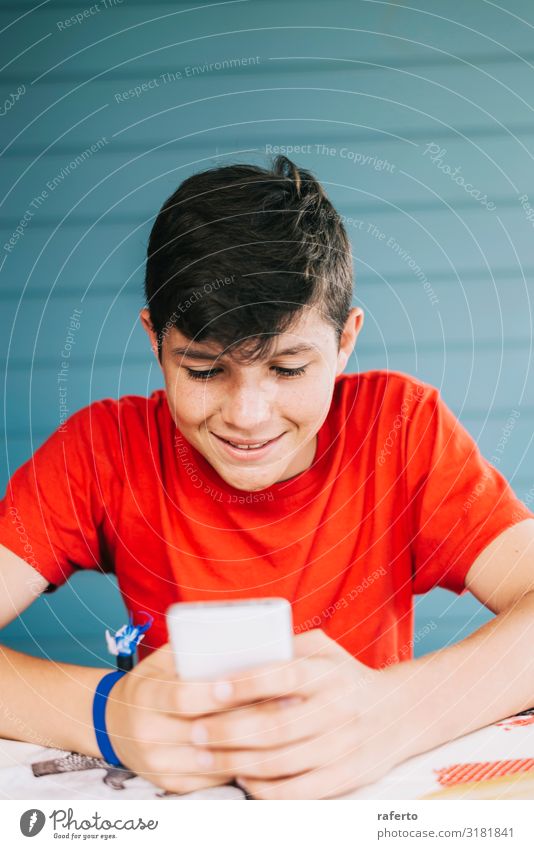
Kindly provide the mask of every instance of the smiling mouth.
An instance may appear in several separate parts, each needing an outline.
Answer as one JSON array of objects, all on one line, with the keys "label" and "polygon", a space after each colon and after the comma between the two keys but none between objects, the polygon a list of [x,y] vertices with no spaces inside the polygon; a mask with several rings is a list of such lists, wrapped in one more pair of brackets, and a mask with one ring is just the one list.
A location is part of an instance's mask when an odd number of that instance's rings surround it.
[{"label": "smiling mouth", "polygon": [[241,450],[245,452],[252,450],[257,450],[264,447],[280,438],[284,434],[279,434],[278,436],[268,440],[260,442],[252,443],[236,443],[222,437],[217,434],[214,434],[217,438],[229,445],[233,448]]}]

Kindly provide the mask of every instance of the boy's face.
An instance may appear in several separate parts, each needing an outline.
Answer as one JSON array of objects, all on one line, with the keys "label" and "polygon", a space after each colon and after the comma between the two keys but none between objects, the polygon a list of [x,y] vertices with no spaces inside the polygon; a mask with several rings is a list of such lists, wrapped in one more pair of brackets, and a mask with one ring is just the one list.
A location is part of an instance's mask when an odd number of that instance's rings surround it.
[{"label": "boy's face", "polygon": [[[175,423],[187,441],[198,450],[225,481],[235,488],[250,491],[259,490],[299,474],[312,464],[316,449],[317,433],[328,414],[336,376],[343,371],[363,324],[364,314],[360,307],[351,309],[338,349],[335,329],[323,319],[315,308],[305,308],[290,330],[277,337],[274,353],[268,359],[250,364],[242,364],[221,353],[221,349],[209,342],[192,342],[174,327],[163,338],[161,365],[169,407]],[[157,339],[150,322],[149,311],[143,308],[140,317],[157,358]],[[268,442],[263,448],[250,449],[233,447],[223,440],[252,444]],[[287,349],[305,345],[310,349],[297,353],[281,353]]]}]

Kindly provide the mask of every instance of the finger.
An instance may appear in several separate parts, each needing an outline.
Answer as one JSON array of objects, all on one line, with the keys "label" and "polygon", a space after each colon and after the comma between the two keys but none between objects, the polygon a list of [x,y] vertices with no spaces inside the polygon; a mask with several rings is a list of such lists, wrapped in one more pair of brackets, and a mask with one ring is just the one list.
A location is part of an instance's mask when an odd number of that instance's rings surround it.
[{"label": "finger", "polygon": [[222,784],[238,775],[256,779],[276,779],[304,771],[315,769],[324,762],[326,751],[329,759],[342,757],[346,754],[347,740],[351,739],[349,734],[343,735],[329,731],[324,735],[274,750],[213,750],[190,746],[173,746],[152,750],[147,766],[139,774],[156,784],[167,787],[182,787],[194,777],[210,778],[214,784]]},{"label": "finger", "polygon": [[168,745],[164,747],[156,747],[148,753],[141,771],[136,770],[136,772],[152,782],[161,785],[162,780],[168,786],[182,786],[187,783],[191,785],[191,780],[204,779],[213,785],[226,783],[235,776],[221,766],[220,770],[215,769],[215,758],[211,752],[188,744],[178,745]]},{"label": "finger", "polygon": [[220,786],[229,783],[228,777],[215,775],[181,775],[177,776],[172,774],[158,775],[143,773],[137,773],[144,778],[169,793],[180,795],[187,794],[202,790]]},{"label": "finger", "polygon": [[178,680],[171,683],[170,687],[162,687],[161,691],[162,707],[167,713],[189,719],[199,716],[203,716],[228,709],[229,705],[225,704],[218,696],[219,692],[218,682],[198,681],[182,681]]},{"label": "finger", "polygon": [[277,779],[302,773],[306,771],[315,770],[346,756],[348,749],[355,750],[354,731],[348,727],[341,734],[337,729],[325,731],[321,734],[289,745],[271,749],[247,750],[211,750],[213,757],[212,769],[216,772],[248,778],[267,779]]},{"label": "finger", "polygon": [[237,775],[236,779],[246,792],[257,799],[311,799],[332,798],[348,794],[354,790],[377,781],[391,769],[393,763],[389,753],[382,750],[366,738],[359,746],[349,745],[342,754],[323,763],[320,767],[285,778],[271,780],[254,778]]},{"label": "finger", "polygon": [[225,749],[255,749],[279,747],[318,734],[332,726],[333,719],[332,712],[326,712],[327,697],[323,694],[304,700],[298,697],[290,697],[235,709],[222,714],[216,714],[197,719],[190,726],[190,738],[193,743],[210,748]]},{"label": "finger", "polygon": [[179,790],[179,795],[192,793],[205,790],[216,787],[223,787],[231,782],[230,778],[226,776],[215,776],[203,775],[190,778],[185,786]]},{"label": "finger", "polygon": [[135,704],[136,708],[147,711],[158,711],[179,718],[189,719],[214,713],[220,711],[225,711],[232,707],[232,702],[227,702],[224,698],[228,690],[227,682],[193,681],[183,681],[176,678],[168,678],[162,677],[158,679],[152,679],[149,685],[138,691]]},{"label": "finger", "polygon": [[110,738],[114,747],[118,744],[122,750],[133,752],[143,748],[149,752],[161,749],[167,749],[171,746],[189,745],[191,738],[191,721],[177,717],[160,716],[153,713],[149,720],[139,716],[127,726],[127,730],[123,730],[118,723],[113,729]]},{"label": "finger", "polygon": [[128,673],[131,683],[130,691],[135,688],[136,699],[135,706],[141,710],[160,711],[176,715],[191,716],[202,715],[225,708],[218,696],[220,686],[219,682],[201,681],[180,681],[176,671],[171,643],[167,642],[160,647]]},{"label": "finger", "polygon": [[[330,657],[317,655],[313,657],[299,657],[289,662],[266,665],[241,672],[217,681],[182,681],[158,669],[152,670],[151,687],[144,687],[141,708],[160,710],[186,717],[206,715],[234,707],[294,695],[306,696],[319,689],[328,687],[327,677],[335,668]],[[129,675],[139,674],[134,669]]]},{"label": "finger", "polygon": [[[261,667],[216,682],[198,681],[191,682],[179,681],[161,681],[151,690],[150,707],[187,718],[221,712],[239,706],[295,695],[305,696],[323,685],[330,668],[328,661],[317,659],[312,661],[306,660],[293,661],[282,665],[278,664]],[[148,707],[149,696],[145,693],[143,706]]]},{"label": "finger", "polygon": [[163,720],[165,715],[178,719],[186,719],[211,713],[224,708],[214,695],[212,682],[184,682],[174,677],[167,677],[161,671],[158,676],[140,676],[136,669],[127,673],[128,683],[126,693],[119,695],[115,687],[110,698],[116,704],[135,711],[143,727],[153,720],[155,714],[161,714],[158,720]]},{"label": "finger", "polygon": [[238,781],[241,787],[255,799],[274,800],[309,800],[333,798],[347,794],[361,786],[375,781],[378,777],[373,772],[355,768],[355,759],[345,758],[336,763],[286,778],[275,780],[258,779],[238,776]]},{"label": "finger", "polygon": [[248,670],[230,676],[214,685],[214,693],[218,703],[231,707],[293,696],[305,697],[323,687],[332,669],[332,661],[324,656],[315,658],[300,658],[281,664],[270,664]]},{"label": "finger", "polygon": [[149,678],[154,687],[144,689],[143,707],[155,709],[186,716],[204,715],[239,705],[296,694],[305,695],[321,686],[328,671],[328,655],[337,645],[319,628],[294,637],[296,659],[284,663],[270,664],[255,668],[227,677],[223,680],[209,682],[205,681],[183,682],[178,679],[174,666],[171,645],[167,642],[131,671],[129,675]]}]

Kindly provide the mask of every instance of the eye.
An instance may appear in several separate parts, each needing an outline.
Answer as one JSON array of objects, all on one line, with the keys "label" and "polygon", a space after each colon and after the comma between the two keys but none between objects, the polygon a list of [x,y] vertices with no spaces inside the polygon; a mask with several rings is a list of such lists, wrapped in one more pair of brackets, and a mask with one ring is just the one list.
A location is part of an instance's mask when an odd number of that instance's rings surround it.
[{"label": "eye", "polygon": [[307,367],[289,368],[280,367],[274,366],[275,370],[280,376],[289,377],[296,377],[305,373]]},{"label": "eye", "polygon": [[213,377],[217,373],[218,369],[213,369],[205,371],[199,371],[187,368],[186,369],[186,373],[188,378],[199,380],[207,380]]},{"label": "eye", "polygon": [[[213,369],[202,371],[186,368],[187,377],[194,380],[201,380],[205,381],[213,378],[221,369]],[[279,376],[290,378],[297,377],[304,374],[306,370],[306,367],[288,368],[273,366],[274,369]]]}]

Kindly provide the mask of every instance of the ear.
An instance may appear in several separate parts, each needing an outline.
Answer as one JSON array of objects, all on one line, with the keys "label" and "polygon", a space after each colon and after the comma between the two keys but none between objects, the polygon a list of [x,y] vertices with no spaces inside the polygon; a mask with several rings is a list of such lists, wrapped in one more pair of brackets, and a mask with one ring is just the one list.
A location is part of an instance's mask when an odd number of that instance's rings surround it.
[{"label": "ear", "polygon": [[364,312],[362,308],[358,307],[352,307],[341,336],[336,369],[336,376],[343,372],[353,350],[358,336],[363,326],[364,320]]},{"label": "ear", "polygon": [[139,316],[142,325],[149,338],[152,349],[159,363],[157,335],[151,323],[149,310],[147,308],[143,308],[140,312]]}]

